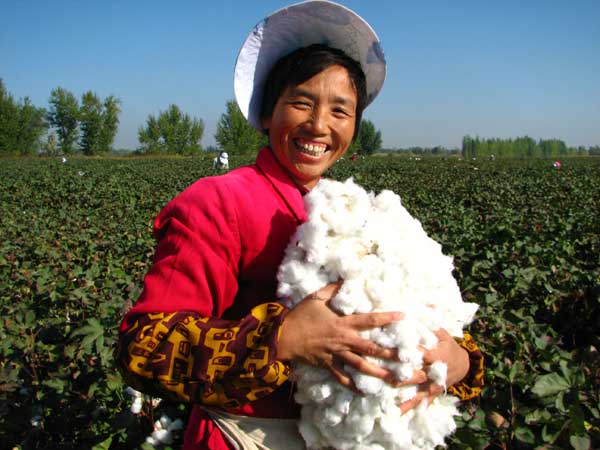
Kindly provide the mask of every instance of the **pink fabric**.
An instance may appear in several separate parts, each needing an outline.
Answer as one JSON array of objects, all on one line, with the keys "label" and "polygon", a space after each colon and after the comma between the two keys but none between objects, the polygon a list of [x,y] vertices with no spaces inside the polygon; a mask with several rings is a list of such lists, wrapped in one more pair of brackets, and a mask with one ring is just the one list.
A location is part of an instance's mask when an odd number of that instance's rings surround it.
[{"label": "pink fabric", "polygon": [[[202,178],[173,199],[156,218],[153,229],[158,242],[154,263],[144,280],[144,292],[123,321],[122,330],[130,326],[135,315],[151,312],[193,311],[208,317],[221,317],[233,320],[242,318],[256,305],[276,299],[276,273],[290,238],[299,224],[306,220],[302,193],[278,162],[269,148],[265,147],[259,153],[256,164],[240,168],[221,176]],[[198,407],[194,407],[188,422],[184,450],[214,449],[218,450],[230,448],[220,432]],[[299,409],[292,399],[290,384],[286,384],[272,395],[234,411],[245,415],[265,417],[298,417]]]}]

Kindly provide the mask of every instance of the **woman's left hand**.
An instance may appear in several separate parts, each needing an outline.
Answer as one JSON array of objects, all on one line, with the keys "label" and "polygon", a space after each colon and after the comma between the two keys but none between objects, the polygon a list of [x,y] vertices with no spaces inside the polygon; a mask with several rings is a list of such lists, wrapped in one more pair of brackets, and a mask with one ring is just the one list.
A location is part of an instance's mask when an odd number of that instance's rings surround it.
[{"label": "woman's left hand", "polygon": [[418,384],[419,388],[416,396],[400,405],[400,408],[403,414],[415,407],[425,398],[429,404],[436,397],[445,391],[444,387],[436,384],[428,379],[426,371],[431,364],[436,361],[443,361],[447,366],[447,371],[446,386],[451,386],[462,380],[467,375],[469,368],[469,356],[466,350],[460,346],[446,330],[440,329],[435,333],[439,341],[437,346],[430,350],[424,349],[423,358],[423,369],[414,372],[413,377],[397,385],[401,386],[413,384]]}]

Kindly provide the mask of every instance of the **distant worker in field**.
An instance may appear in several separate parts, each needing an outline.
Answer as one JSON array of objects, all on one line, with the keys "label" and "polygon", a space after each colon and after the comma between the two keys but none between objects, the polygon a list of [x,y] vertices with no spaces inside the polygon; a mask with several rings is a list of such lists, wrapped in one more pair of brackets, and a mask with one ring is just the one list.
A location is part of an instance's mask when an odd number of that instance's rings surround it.
[{"label": "distant worker in field", "polygon": [[228,158],[228,153],[224,151],[221,151],[218,156],[216,156],[213,160],[213,168],[219,170],[227,170],[229,169]]},{"label": "distant worker in field", "polygon": [[[126,382],[139,391],[193,403],[184,440],[184,450],[229,450],[233,449],[302,450],[306,447],[297,427],[301,407],[294,402],[292,376],[293,362],[300,361],[329,370],[340,384],[353,389],[350,370],[356,370],[394,384],[393,373],[369,361],[367,357],[396,360],[396,351],[364,338],[360,332],[399,321],[397,312],[370,312],[340,317],[326,305],[340,287],[333,283],[308,296],[291,310],[278,301],[276,274],[291,236],[307,218],[303,197],[317,184],[323,173],[344,155],[357,134],[363,110],[376,98],[384,82],[386,65],[379,39],[368,23],[350,9],[329,1],[306,1],[281,9],[256,25],[241,48],[234,71],[234,91],[240,110],[253,127],[269,136],[269,144],[260,150],[254,163],[221,175],[202,178],[172,200],[154,220],[154,234],[158,242],[153,263],[145,278],[143,293],[121,323],[116,359]],[[477,396],[482,386],[483,356],[469,335],[459,342],[448,336],[432,350],[448,367],[447,384],[462,400]],[[400,405],[403,412],[444,392],[443,387],[429,383],[424,373],[416,373],[407,383],[417,385],[415,398]]]}]

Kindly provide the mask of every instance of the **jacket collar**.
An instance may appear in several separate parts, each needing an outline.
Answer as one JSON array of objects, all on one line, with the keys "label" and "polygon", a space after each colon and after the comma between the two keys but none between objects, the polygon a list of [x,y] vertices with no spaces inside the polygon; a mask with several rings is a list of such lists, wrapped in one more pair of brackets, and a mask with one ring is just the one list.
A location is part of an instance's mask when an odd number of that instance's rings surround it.
[{"label": "jacket collar", "polygon": [[269,181],[286,204],[293,215],[295,216],[299,223],[305,222],[307,217],[304,205],[303,196],[309,190],[297,186],[289,175],[277,160],[270,147],[263,147],[260,151],[257,157],[256,164],[260,170]]}]

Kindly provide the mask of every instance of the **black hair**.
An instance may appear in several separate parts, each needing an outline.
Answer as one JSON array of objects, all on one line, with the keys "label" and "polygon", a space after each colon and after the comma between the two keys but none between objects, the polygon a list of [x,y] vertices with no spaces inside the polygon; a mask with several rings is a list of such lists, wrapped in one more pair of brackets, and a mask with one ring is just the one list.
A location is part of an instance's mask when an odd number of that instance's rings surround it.
[{"label": "black hair", "polygon": [[355,127],[353,139],[357,136],[363,111],[366,106],[366,81],[365,76],[358,62],[351,58],[342,51],[322,44],[314,44],[296,50],[280,59],[271,70],[265,84],[261,113],[261,119],[270,118],[277,102],[284,90],[291,86],[297,86],[333,65],[339,65],[346,69],[357,95],[357,100],[355,120]]}]

